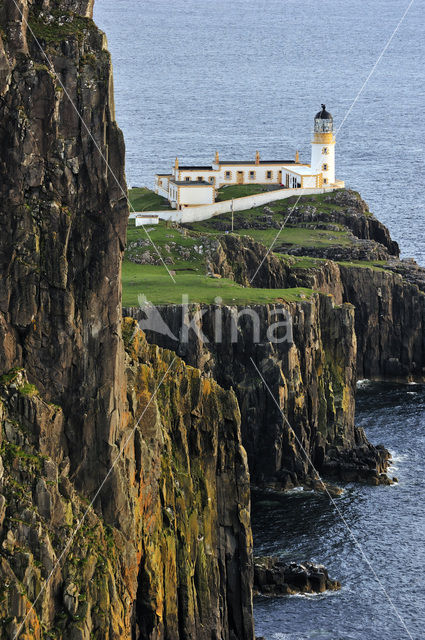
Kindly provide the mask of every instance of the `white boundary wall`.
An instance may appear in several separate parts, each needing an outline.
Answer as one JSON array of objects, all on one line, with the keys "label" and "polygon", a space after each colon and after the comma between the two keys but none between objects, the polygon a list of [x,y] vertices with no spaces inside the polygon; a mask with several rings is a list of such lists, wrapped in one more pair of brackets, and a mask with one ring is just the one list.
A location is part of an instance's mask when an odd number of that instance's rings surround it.
[{"label": "white boundary wall", "polygon": [[[340,181],[333,186],[318,188],[304,188],[282,189],[239,198],[233,200],[233,208],[235,212],[246,210],[272,202],[285,199],[294,196],[313,195],[331,192],[344,187],[344,182]],[[188,223],[206,220],[218,215],[230,212],[232,207],[232,199],[210,205],[189,207],[185,209],[177,211],[144,211],[143,214],[157,215],[164,220],[170,220],[183,223]],[[129,218],[135,218],[137,214],[132,213]]]}]

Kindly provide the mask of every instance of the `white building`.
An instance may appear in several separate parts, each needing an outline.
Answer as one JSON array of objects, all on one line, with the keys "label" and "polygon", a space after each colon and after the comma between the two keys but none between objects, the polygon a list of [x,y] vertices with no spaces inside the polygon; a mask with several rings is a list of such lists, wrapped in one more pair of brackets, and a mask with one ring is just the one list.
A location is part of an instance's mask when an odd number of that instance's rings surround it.
[{"label": "white building", "polygon": [[[279,185],[283,188],[292,189],[319,189],[325,186],[336,186],[335,175],[335,141],[333,133],[333,117],[327,110],[322,104],[322,110],[316,114],[314,121],[314,136],[312,141],[311,164],[304,164],[299,161],[298,151],[294,160],[261,160],[258,150],[254,161],[221,161],[218,151],[211,166],[181,166],[177,157],[171,174],[157,174],[155,192],[168,199],[173,208],[181,210],[191,207],[210,205],[215,203],[216,191],[224,185],[247,184],[270,185]],[[338,180],[338,186],[344,185]]]},{"label": "white building", "polygon": [[135,216],[135,226],[137,227],[149,225],[155,225],[159,224],[159,216],[154,214],[146,214],[136,213]]}]

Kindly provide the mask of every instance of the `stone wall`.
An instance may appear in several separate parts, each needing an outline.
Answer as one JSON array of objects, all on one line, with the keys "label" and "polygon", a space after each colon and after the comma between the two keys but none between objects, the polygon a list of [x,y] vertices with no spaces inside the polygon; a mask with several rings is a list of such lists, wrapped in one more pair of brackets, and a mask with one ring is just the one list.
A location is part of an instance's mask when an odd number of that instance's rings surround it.
[{"label": "stone wall", "polygon": [[[287,199],[294,196],[320,194],[334,191],[341,186],[336,187],[280,189],[234,199],[233,206],[233,211],[242,211],[280,200]],[[153,211],[143,212],[149,214],[158,215],[161,219],[174,221],[184,223],[196,222],[209,219],[218,215],[230,212],[232,209],[232,200],[221,201],[211,205],[191,207],[178,211]],[[131,213],[130,218],[136,217],[137,213]]]}]

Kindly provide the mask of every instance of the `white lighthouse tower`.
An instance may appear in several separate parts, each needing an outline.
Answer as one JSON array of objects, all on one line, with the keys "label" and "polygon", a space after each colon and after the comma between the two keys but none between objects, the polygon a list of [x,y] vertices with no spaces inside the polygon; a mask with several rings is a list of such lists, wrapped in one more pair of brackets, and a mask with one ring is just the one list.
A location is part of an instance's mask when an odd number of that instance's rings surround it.
[{"label": "white lighthouse tower", "polygon": [[312,142],[311,167],[314,172],[322,175],[322,185],[328,185],[335,183],[335,139],[333,133],[333,116],[326,110],[326,106],[322,104],[322,110],[316,114],[314,122],[314,137]]}]

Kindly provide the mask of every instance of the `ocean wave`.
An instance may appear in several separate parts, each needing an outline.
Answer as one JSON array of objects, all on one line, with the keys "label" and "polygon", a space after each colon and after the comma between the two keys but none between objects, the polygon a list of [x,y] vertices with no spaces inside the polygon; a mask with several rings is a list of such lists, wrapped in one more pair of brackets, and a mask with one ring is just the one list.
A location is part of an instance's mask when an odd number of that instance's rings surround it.
[{"label": "ocean wave", "polygon": [[372,382],[370,379],[361,379],[359,380],[358,380],[356,385],[359,389],[360,388],[366,387],[373,384],[373,380]]},{"label": "ocean wave", "polygon": [[295,633],[275,632],[270,635],[266,633],[266,637],[270,640],[352,640],[353,636],[350,636],[337,634],[333,631],[319,630],[311,630],[313,631],[308,631],[301,634],[297,632]]}]

